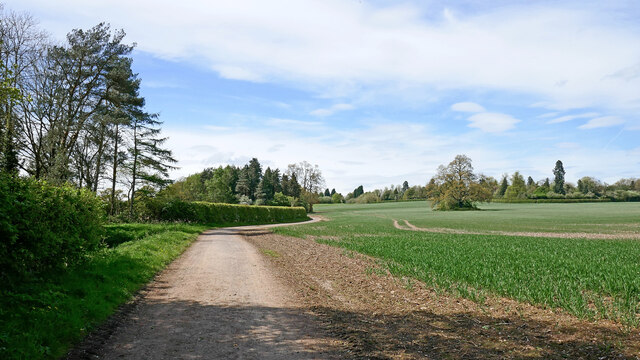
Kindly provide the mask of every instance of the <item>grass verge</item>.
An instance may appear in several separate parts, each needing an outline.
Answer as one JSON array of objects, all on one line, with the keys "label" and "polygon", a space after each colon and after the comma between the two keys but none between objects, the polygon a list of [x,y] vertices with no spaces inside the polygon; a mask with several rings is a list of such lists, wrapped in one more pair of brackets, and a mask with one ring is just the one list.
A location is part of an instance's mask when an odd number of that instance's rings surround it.
[{"label": "grass verge", "polygon": [[26,359],[59,358],[67,352],[69,347],[110,316],[120,305],[128,300],[158,272],[185,250],[198,234],[210,227],[202,225],[166,224],[123,224],[107,226],[107,242],[111,238],[113,247],[104,249],[91,255],[82,263],[64,272],[44,274],[36,278],[26,279],[12,289],[1,289],[0,306],[0,359]]}]

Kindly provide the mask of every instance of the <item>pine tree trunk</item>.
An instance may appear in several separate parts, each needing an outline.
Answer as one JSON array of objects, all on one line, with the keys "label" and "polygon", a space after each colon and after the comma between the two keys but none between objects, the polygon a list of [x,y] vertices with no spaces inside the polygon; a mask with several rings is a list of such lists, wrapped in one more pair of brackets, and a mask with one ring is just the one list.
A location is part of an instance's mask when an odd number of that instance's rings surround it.
[{"label": "pine tree trunk", "polygon": [[131,197],[129,207],[130,216],[133,217],[133,209],[135,196],[135,192],[137,173],[138,144],[137,133],[137,124],[134,123],[134,128],[133,126],[134,131],[133,138],[134,143],[133,154],[132,174]]},{"label": "pine tree trunk", "polygon": [[115,132],[115,136],[114,151],[113,160],[112,183],[110,207],[110,214],[114,216],[115,208],[115,198],[117,170],[118,160],[119,127],[116,123]]}]

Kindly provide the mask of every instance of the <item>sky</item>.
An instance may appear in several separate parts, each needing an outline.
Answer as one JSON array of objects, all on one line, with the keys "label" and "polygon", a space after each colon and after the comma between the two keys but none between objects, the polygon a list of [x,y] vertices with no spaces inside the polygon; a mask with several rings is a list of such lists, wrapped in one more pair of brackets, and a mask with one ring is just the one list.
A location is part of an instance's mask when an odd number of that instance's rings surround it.
[{"label": "sky", "polygon": [[73,28],[89,28],[102,21],[126,32],[125,43],[136,43],[133,67],[142,80],[141,94],[147,99],[147,111],[160,113],[164,133],[180,167],[170,175],[175,179],[219,165],[243,165],[256,156],[264,167],[286,169],[287,164],[305,161],[319,165],[327,186],[345,194],[361,184],[367,191],[408,181],[410,185],[426,184],[439,165],[449,163],[458,153],[471,157],[476,172],[496,177],[517,171],[538,181],[551,176],[556,160],[563,161],[568,182],[589,175],[610,183],[624,177],[640,177],[640,21],[640,1],[604,1],[481,1],[251,0],[218,1],[98,0],[4,0],[6,9],[30,12],[58,42]]}]

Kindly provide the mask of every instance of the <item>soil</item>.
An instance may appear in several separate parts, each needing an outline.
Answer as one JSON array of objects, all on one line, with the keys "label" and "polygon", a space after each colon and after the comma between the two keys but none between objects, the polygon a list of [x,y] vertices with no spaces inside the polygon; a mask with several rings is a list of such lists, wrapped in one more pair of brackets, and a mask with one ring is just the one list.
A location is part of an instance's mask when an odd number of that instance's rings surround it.
[{"label": "soil", "polygon": [[311,240],[275,235],[262,226],[208,231],[115,317],[70,354],[70,358],[142,359],[212,359],[312,359],[335,358],[406,359],[640,359],[640,335],[638,331],[609,321],[593,322],[579,319],[556,309],[545,309],[502,298],[490,298],[480,304],[437,291],[416,280],[393,277],[376,259]]},{"label": "soil", "polygon": [[489,298],[482,304],[437,291],[418,281],[393,276],[375,259],[340,248],[318,243],[312,239],[301,239],[282,236],[263,231],[244,232],[246,239],[264,252],[278,255],[269,257],[270,262],[278,269],[277,273],[325,325],[332,335],[345,342],[351,358],[398,359],[640,359],[640,334],[637,329],[631,329],[610,321],[603,320],[595,322],[579,319],[558,309],[545,309],[504,298]]}]

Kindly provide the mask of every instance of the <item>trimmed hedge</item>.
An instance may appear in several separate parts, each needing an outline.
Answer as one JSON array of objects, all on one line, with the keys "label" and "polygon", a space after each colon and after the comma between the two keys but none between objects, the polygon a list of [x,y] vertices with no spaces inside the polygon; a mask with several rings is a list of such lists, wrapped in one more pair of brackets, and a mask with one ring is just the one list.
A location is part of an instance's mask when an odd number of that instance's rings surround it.
[{"label": "trimmed hedge", "polygon": [[603,199],[492,199],[491,201],[495,203],[584,203],[605,202],[611,202],[612,200],[608,198]]},{"label": "trimmed hedge", "polygon": [[200,202],[189,202],[178,200],[172,200],[165,202],[159,202],[155,204],[151,210],[151,215],[154,220],[167,221],[176,221],[209,224],[250,223],[269,223],[292,222],[302,221],[308,219],[306,211],[303,207],[258,206]]},{"label": "trimmed hedge", "polygon": [[85,190],[79,190],[69,185],[57,186],[30,178],[23,178],[0,175],[0,270],[5,277],[17,274],[35,273],[47,270],[69,266],[77,262],[88,252],[96,249],[100,246],[103,230],[102,202],[92,193]]}]

